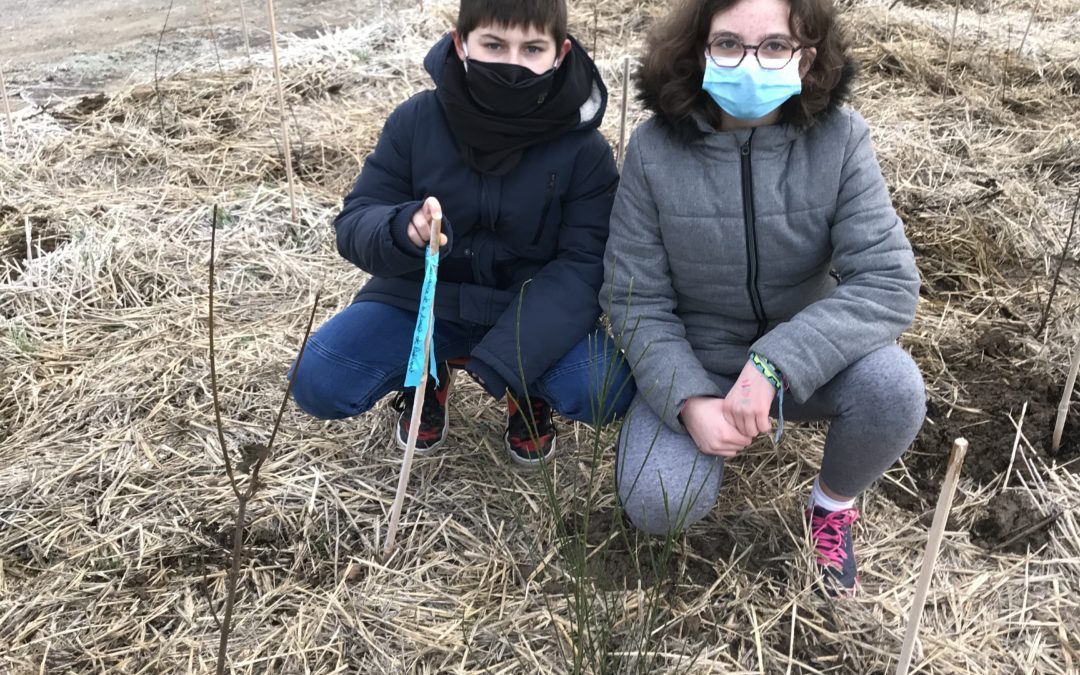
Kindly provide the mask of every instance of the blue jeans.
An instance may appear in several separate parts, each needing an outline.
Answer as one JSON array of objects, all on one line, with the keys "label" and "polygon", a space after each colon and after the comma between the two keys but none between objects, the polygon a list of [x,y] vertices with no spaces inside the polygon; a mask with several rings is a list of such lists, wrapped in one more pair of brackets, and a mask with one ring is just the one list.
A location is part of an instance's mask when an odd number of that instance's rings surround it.
[{"label": "blue jeans", "polygon": [[[292,396],[302,410],[320,419],[341,419],[364,413],[387,394],[403,389],[407,362],[416,320],[416,313],[382,303],[356,302],[330,319],[311,336],[295,377]],[[565,418],[592,424],[609,422],[624,415],[635,395],[635,386],[625,358],[603,329],[597,328],[557,361],[536,381],[528,385],[528,393],[546,401]],[[476,324],[435,321],[433,339],[436,361],[466,358],[484,336],[489,327]]]}]

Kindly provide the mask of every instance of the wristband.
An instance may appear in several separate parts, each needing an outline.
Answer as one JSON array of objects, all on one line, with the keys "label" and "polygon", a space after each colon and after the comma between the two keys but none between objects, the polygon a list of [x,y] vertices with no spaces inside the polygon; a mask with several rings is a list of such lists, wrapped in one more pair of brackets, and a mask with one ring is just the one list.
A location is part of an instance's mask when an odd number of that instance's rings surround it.
[{"label": "wristband", "polygon": [[783,377],[780,371],[766,358],[754,352],[750,352],[749,356],[749,360],[766,379],[776,387],[778,399],[778,424],[776,433],[774,439],[774,443],[779,443],[782,434],[784,425],[783,410],[783,400],[784,386]]},{"label": "wristband", "polygon": [[769,360],[755,352],[750,352],[749,357],[752,364],[779,390],[783,390],[783,385],[782,376],[780,372]]}]

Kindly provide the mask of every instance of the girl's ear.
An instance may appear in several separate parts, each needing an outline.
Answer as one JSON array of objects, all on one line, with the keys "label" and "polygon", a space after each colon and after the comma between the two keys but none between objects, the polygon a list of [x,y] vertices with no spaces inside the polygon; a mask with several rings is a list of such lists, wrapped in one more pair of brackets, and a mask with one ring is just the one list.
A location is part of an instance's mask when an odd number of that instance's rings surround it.
[{"label": "girl's ear", "polygon": [[464,63],[466,57],[463,45],[464,39],[458,34],[456,30],[450,32],[455,48],[457,54],[460,60]]},{"label": "girl's ear", "polygon": [[809,48],[800,50],[799,72],[800,78],[805,78],[812,67],[816,57],[816,48]]}]

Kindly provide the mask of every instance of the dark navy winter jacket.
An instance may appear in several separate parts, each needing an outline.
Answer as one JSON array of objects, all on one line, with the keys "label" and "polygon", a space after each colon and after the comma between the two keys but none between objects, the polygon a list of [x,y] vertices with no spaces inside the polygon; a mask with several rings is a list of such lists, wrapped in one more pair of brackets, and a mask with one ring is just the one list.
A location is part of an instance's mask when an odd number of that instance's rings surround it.
[{"label": "dark navy winter jacket", "polygon": [[[526,149],[519,165],[502,177],[478,174],[464,163],[434,90],[412,96],[389,116],[380,137],[334,225],[339,253],[372,276],[355,301],[377,301],[416,311],[424,272],[424,250],[413,245],[406,235],[409,221],[427,196],[436,196],[444,211],[443,231],[451,241],[442,249],[436,293],[435,320],[473,323],[491,327],[473,352],[466,369],[481,377],[489,392],[499,398],[507,387],[520,394],[523,382],[532,383],[597,325],[609,215],[619,179],[610,147],[598,130],[608,95],[594,66],[593,90],[579,126],[556,140]],[[452,42],[448,35],[435,45],[425,60],[425,67],[438,87]],[[575,41],[574,58],[589,58]]]}]

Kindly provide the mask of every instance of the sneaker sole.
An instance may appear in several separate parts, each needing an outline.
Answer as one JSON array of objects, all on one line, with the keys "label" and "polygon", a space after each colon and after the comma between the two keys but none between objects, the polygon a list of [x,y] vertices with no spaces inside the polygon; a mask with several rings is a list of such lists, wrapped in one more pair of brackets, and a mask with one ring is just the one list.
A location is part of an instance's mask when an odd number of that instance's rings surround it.
[{"label": "sneaker sole", "polygon": [[840,600],[852,598],[859,594],[861,587],[860,579],[857,574],[855,581],[855,585],[850,588],[833,579],[823,576],[818,578],[818,583],[823,593],[830,598],[834,600]]},{"label": "sneaker sole", "polygon": [[557,445],[557,434],[552,440],[551,447],[547,454],[541,458],[535,459],[524,458],[514,451],[510,445],[509,438],[509,431],[504,433],[504,446],[507,453],[512,461],[519,466],[526,468],[536,468],[549,461],[556,451]]},{"label": "sneaker sole", "polygon": [[[416,447],[414,450],[415,455],[425,456],[433,453],[443,446],[448,436],[449,426],[449,396],[452,391],[455,374],[455,370],[451,369],[447,378],[447,404],[444,408],[443,433],[439,439],[434,443],[426,448]],[[395,424],[395,440],[398,447],[404,451],[408,448],[407,439],[401,438],[401,423]],[[411,415],[411,410],[406,412]]]}]

